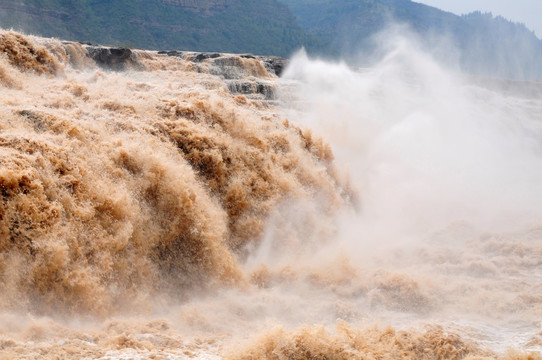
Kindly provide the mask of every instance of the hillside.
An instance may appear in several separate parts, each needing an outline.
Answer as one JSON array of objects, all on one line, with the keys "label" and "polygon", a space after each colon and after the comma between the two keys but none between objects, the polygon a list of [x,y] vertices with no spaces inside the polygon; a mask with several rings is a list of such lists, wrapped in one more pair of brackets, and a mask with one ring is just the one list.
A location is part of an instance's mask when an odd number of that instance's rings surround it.
[{"label": "hillside", "polygon": [[521,24],[511,22],[503,18],[477,12],[462,16],[458,16],[435,8],[408,0],[337,0],[332,2],[325,0],[281,0],[288,5],[302,28],[334,49],[331,55],[357,59],[360,53],[370,53],[380,46],[372,37],[392,23],[399,23],[407,26],[412,31],[423,39],[423,44],[441,60],[457,62],[465,71],[475,74],[521,79],[542,79],[542,41],[536,37],[534,33]]},{"label": "hillside", "polygon": [[315,42],[305,35],[286,6],[276,0],[209,0],[205,1],[183,0],[117,0],[113,2],[101,0],[28,0],[22,1],[0,0],[0,26],[46,36],[88,42],[152,49],[179,49],[205,51],[250,52],[258,54],[270,54],[286,56],[303,44],[310,45]]},{"label": "hillside", "polygon": [[523,25],[511,22],[503,18],[477,12],[468,15],[460,16],[408,0],[203,0],[117,0],[112,2],[103,0],[0,0],[0,28],[11,28],[34,34],[71,40],[145,49],[210,51],[288,56],[303,46],[311,53],[334,58],[343,58],[355,65],[368,65],[367,58],[388,41],[375,41],[374,36],[393,23],[404,24],[422,39],[422,45],[442,61],[461,67],[464,72],[478,75],[525,80],[542,80],[542,41]]}]

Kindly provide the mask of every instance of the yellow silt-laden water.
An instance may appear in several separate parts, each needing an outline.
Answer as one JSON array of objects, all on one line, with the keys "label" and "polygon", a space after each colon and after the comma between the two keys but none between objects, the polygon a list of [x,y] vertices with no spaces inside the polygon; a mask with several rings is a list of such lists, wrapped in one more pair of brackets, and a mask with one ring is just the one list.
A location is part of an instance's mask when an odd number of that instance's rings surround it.
[{"label": "yellow silt-laden water", "polygon": [[[394,106],[383,106],[401,87],[396,63],[382,63],[373,70],[362,72],[296,55],[280,80],[260,58],[228,54],[200,59],[195,55],[171,56],[150,51],[130,50],[128,60],[115,70],[101,67],[89,56],[90,46],[4,31],[0,33],[0,311],[0,359],[220,359],[538,359],[541,342],[542,289],[539,284],[542,233],[536,199],[540,194],[539,147],[542,127],[535,121],[542,108],[538,98],[506,98],[496,90],[473,85],[479,102],[495,104],[496,125],[483,123],[478,155],[465,156],[475,142],[468,136],[461,137],[465,154],[449,154],[457,143],[437,134],[461,131],[455,126],[441,128],[415,112],[427,111],[423,89],[394,99]],[[448,169],[473,159],[458,183],[469,182],[473,195],[456,184]],[[433,146],[440,160],[422,156],[414,144]],[[503,216],[516,220],[519,213],[525,221],[516,228],[501,226]],[[462,102],[465,115],[478,114],[477,102]],[[505,168],[494,171],[488,153],[499,156]],[[494,192],[486,192],[488,178],[501,178]],[[431,130],[410,144],[410,131]],[[417,118],[411,122],[393,122],[403,117],[401,110]],[[524,116],[518,129],[505,121]],[[475,206],[486,198],[492,210]],[[445,188],[449,193],[436,198],[432,195]],[[384,119],[380,124],[366,120],[372,117]],[[519,168],[520,177],[506,177]],[[503,127],[513,135],[500,136]],[[248,94],[231,93],[240,89]]]}]

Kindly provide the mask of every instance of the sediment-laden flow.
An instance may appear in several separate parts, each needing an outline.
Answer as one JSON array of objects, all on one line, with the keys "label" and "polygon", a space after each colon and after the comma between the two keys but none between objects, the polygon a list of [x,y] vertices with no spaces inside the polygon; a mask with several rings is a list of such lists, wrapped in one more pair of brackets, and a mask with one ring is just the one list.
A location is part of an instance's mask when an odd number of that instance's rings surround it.
[{"label": "sediment-laden flow", "polygon": [[[127,74],[105,73],[95,68],[83,68],[80,73],[66,69],[72,56],[65,46],[54,42],[47,44],[51,51],[18,34],[3,33],[2,41],[7,59],[2,60],[5,77],[2,129],[1,222],[3,267],[1,276],[10,289],[3,297],[4,306],[19,307],[25,303],[33,310],[104,313],[117,310],[133,299],[173,291],[182,297],[192,286],[201,287],[209,282],[242,283],[244,279],[236,263],[249,242],[259,241],[269,211],[284,198],[322,193],[331,209],[343,201],[340,185],[333,175],[331,150],[308,133],[271,116],[242,96],[229,96],[223,83],[210,76],[195,76],[184,61],[155,55],[151,58],[140,57],[138,66],[154,70]],[[254,60],[240,59],[240,69],[268,75],[262,65]],[[84,57],[84,48],[79,48],[75,59]],[[168,70],[155,70],[159,65]]]},{"label": "sediment-laden flow", "polygon": [[[530,278],[510,279],[515,271],[539,271],[540,230],[503,235],[485,234],[481,241],[468,225],[456,224],[430,237],[431,247],[409,247],[408,256],[395,249],[388,256],[391,266],[357,256],[336,239],[363,208],[363,198],[342,169],[338,169],[330,146],[321,137],[287,119],[274,102],[278,95],[278,79],[271,63],[249,55],[165,53],[103,48],[0,32],[0,246],[0,358],[117,358],[352,359],[406,358],[411,359],[539,358],[535,355],[504,350],[491,335],[499,324],[485,331],[442,314],[456,314],[469,305],[468,319],[498,313],[504,318],[515,312],[529,339],[508,346],[533,350],[542,343],[530,316],[540,315],[540,286]],[[459,250],[453,248],[447,237],[462,239]],[[514,294],[501,303],[496,300],[506,290]],[[488,298],[491,302],[481,315],[476,312]],[[412,259],[424,263],[412,271]],[[460,251],[470,252],[463,260]]]}]

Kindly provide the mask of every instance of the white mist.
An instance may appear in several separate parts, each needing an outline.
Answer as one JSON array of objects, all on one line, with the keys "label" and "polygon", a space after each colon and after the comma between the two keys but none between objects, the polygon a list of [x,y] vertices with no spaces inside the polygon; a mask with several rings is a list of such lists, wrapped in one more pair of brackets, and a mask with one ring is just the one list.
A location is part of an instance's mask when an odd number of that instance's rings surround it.
[{"label": "white mist", "polygon": [[297,54],[283,76],[286,81],[295,81],[298,85],[295,97],[294,111],[290,110],[290,117],[322,134],[330,142],[340,166],[348,166],[353,181],[361,192],[361,208],[354,221],[355,232],[383,236],[419,236],[442,228],[454,222],[466,222],[486,231],[509,231],[535,224],[542,219],[542,140],[542,101],[501,94],[497,91],[472,84],[471,79],[446,70],[404,39],[393,42],[398,46],[372,68],[355,70],[343,64],[309,59],[304,53]]}]

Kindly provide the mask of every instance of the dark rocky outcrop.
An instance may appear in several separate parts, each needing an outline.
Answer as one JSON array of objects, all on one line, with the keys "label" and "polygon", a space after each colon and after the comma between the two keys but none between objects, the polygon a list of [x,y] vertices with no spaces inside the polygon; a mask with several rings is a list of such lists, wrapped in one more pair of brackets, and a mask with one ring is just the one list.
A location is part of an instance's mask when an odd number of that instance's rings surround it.
[{"label": "dark rocky outcrop", "polygon": [[230,80],[226,82],[229,90],[233,94],[239,94],[251,96],[256,95],[260,95],[265,100],[276,100],[277,96],[276,91],[276,86],[274,83],[270,82],[255,80]]},{"label": "dark rocky outcrop", "polygon": [[127,48],[115,48],[95,46],[85,46],[89,57],[96,62],[99,66],[113,70],[124,70],[130,67],[139,67],[135,53],[131,50]]},{"label": "dark rocky outcrop", "polygon": [[197,62],[200,62],[209,59],[217,58],[221,57],[221,54],[217,53],[200,53],[196,55],[195,56],[195,57],[189,60]]},{"label": "dark rocky outcrop", "polygon": [[288,63],[288,59],[276,56],[261,56],[260,59],[264,64],[266,68],[270,72],[274,73],[275,75],[280,77],[284,69],[287,65]]}]

